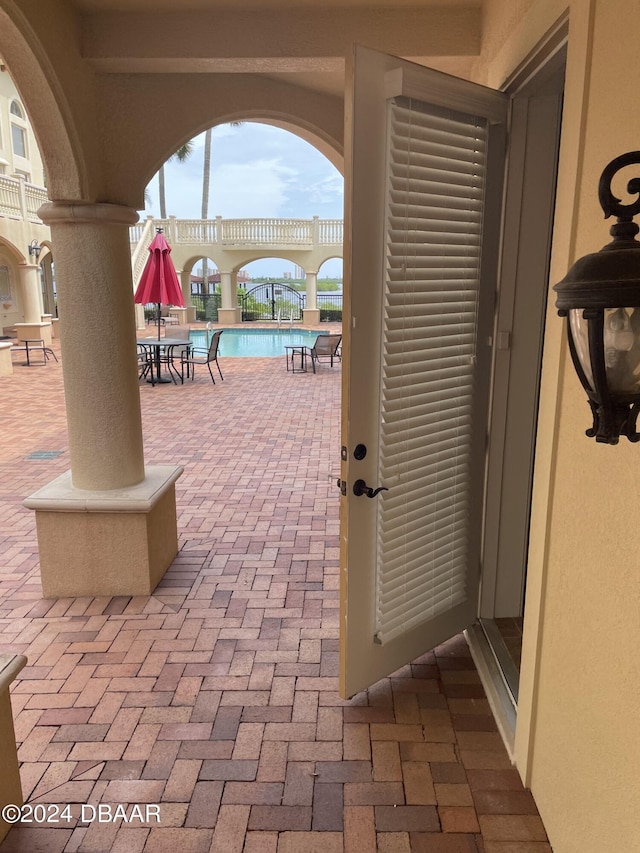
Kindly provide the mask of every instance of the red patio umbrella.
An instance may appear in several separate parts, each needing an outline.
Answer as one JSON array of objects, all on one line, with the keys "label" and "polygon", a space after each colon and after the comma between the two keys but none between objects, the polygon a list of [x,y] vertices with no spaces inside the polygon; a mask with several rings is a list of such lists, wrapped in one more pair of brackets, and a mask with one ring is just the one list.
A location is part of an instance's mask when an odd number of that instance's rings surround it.
[{"label": "red patio umbrella", "polygon": [[160,314],[161,305],[185,306],[184,299],[176,271],[170,256],[171,249],[164,236],[162,228],[158,228],[156,235],[148,248],[150,255],[144,268],[134,296],[134,303],[141,304],[156,303],[158,307],[158,338],[160,338],[161,319]]}]

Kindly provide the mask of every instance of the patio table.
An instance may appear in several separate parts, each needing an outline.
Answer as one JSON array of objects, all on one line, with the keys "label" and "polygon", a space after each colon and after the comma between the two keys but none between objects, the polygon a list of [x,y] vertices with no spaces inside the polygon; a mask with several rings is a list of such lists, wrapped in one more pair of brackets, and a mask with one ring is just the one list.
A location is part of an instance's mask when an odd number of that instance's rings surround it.
[{"label": "patio table", "polygon": [[[296,373],[307,372],[306,359],[306,346],[299,344],[295,345],[285,345],[287,370]],[[300,367],[296,369],[295,362],[295,356],[298,355],[300,360]]]},{"label": "patio table", "polygon": [[[160,352],[161,349],[169,349],[175,346],[190,346],[190,342],[183,339],[164,337],[166,338],[141,338],[137,339],[137,344],[146,347],[150,347],[154,349],[154,354],[153,359],[156,370],[156,377],[153,381],[150,379],[146,380],[151,383],[167,384],[176,381],[172,378],[167,378],[162,375],[161,369]],[[169,374],[171,369],[169,366]]]},{"label": "patio table", "polygon": [[[26,362],[21,363],[25,366],[33,366],[36,364],[46,365],[50,354],[57,362],[57,358],[50,347],[46,346],[43,339],[22,339],[17,344],[12,345],[12,352],[24,351],[26,355]],[[42,362],[33,362],[30,355],[35,351],[41,351],[43,356]]]}]

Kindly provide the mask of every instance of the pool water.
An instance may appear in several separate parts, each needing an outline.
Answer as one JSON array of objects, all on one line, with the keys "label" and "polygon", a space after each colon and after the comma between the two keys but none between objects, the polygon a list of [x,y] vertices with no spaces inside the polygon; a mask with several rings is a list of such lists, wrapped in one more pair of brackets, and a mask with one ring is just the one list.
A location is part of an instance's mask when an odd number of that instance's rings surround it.
[{"label": "pool water", "polygon": [[[253,329],[225,329],[220,339],[220,347],[219,352],[220,356],[245,357],[268,357],[281,356],[285,354],[285,346],[292,345],[301,345],[312,346],[320,332],[295,329],[279,329],[255,328]],[[207,330],[192,330],[190,336],[195,347],[202,348],[207,348]]]}]

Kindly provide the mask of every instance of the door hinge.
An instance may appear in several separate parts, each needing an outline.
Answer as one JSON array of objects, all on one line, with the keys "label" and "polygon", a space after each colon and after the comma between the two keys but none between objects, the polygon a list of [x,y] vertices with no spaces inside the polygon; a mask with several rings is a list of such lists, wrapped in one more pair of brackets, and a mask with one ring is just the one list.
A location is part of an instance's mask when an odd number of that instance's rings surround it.
[{"label": "door hinge", "polygon": [[497,350],[508,351],[511,347],[511,333],[508,331],[499,331],[497,335]]}]

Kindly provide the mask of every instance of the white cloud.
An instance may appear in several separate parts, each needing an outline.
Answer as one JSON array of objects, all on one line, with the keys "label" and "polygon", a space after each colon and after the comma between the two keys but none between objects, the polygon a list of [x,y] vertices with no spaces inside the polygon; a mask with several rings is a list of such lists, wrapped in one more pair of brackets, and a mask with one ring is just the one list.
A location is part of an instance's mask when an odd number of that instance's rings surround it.
[{"label": "white cloud", "polygon": [[338,200],[342,203],[343,195],[343,180],[341,175],[336,170],[335,174],[329,174],[310,184],[305,189],[309,198],[312,203],[321,204],[334,203]]},{"label": "white cloud", "polygon": [[222,165],[213,170],[210,207],[216,214],[227,218],[260,217],[274,217],[287,216],[287,197],[289,185],[298,178],[297,170],[284,165],[276,160],[259,159],[251,162]]}]

